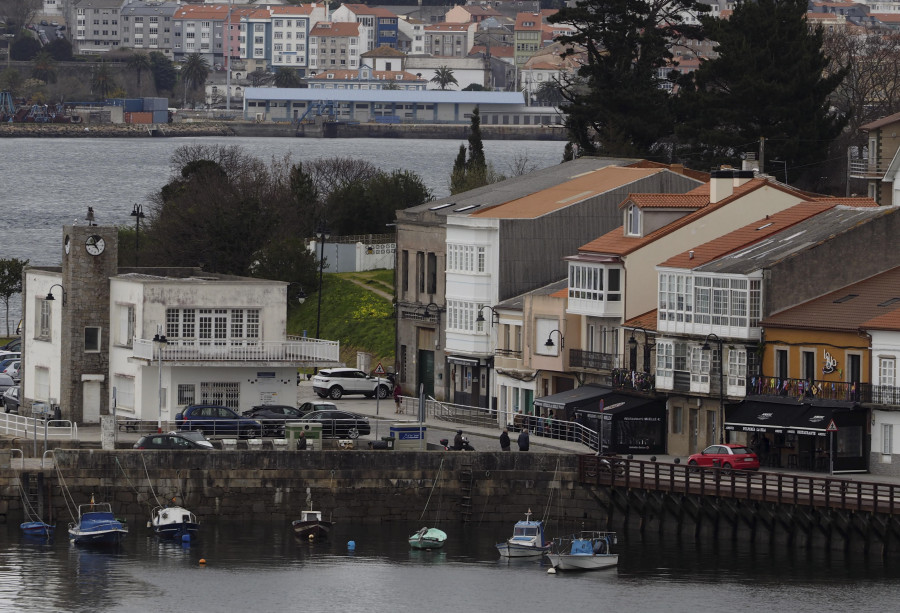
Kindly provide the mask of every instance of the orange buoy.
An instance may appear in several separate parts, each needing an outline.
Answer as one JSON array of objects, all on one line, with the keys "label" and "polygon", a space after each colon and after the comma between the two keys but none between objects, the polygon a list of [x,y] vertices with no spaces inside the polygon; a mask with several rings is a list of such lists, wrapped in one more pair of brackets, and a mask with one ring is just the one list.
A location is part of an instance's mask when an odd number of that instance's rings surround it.
[{"label": "orange buoy", "polygon": [[199,561],[200,566],[201,565],[205,565],[206,564],[206,560],[203,558],[202,557]]}]

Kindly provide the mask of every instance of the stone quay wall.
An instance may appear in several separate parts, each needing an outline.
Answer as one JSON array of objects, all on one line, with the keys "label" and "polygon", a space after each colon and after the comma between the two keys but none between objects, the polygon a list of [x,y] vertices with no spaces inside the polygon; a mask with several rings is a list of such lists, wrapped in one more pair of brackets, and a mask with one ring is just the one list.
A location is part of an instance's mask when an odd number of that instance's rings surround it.
[{"label": "stone quay wall", "polygon": [[[535,453],[368,451],[230,451],[195,452],[75,450],[55,450],[56,467],[28,472],[25,481],[37,482],[36,472],[43,472],[42,504],[44,516],[69,519],[63,489],[71,496],[70,503],[110,502],[116,514],[130,518],[145,518],[157,502],[175,499],[201,517],[217,516],[228,520],[246,520],[264,515],[273,519],[293,519],[307,506],[307,487],[315,508],[339,522],[369,523],[418,521],[428,505],[423,520],[458,520],[515,522],[530,508],[539,518],[550,501],[552,517],[566,527],[594,526],[605,519],[605,495],[602,490],[577,484],[577,456]],[[23,512],[15,459],[10,470],[0,471],[0,516],[18,521]]]}]

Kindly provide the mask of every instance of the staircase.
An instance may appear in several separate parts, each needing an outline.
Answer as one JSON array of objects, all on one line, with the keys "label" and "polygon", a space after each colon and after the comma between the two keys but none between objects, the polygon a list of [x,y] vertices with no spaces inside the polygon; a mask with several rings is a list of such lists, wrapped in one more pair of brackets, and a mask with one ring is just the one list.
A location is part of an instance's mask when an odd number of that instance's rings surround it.
[{"label": "staircase", "polygon": [[461,465],[459,470],[460,492],[461,497],[460,502],[460,509],[461,519],[464,523],[471,521],[472,509],[473,473],[472,463]]}]

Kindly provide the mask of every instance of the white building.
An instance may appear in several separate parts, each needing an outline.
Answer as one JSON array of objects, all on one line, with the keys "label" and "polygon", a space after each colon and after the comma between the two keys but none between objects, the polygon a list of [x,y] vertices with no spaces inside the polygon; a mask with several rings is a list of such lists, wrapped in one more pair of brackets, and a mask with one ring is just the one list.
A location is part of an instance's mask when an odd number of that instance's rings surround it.
[{"label": "white building", "polygon": [[185,406],[195,403],[221,404],[239,411],[261,404],[295,404],[297,367],[338,364],[338,342],[287,338],[287,284],[283,282],[205,273],[199,269],[117,269],[117,227],[67,226],[64,231],[61,267],[30,267],[25,270],[22,397],[26,412],[35,401],[59,406],[62,418],[82,423],[95,423],[108,414],[140,420],[170,422]]}]

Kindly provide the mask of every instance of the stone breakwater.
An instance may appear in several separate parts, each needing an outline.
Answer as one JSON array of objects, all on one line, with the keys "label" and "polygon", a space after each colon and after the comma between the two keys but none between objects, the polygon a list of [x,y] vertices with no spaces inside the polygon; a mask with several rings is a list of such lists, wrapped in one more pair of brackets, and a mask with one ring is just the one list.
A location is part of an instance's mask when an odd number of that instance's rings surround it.
[{"label": "stone breakwater", "polygon": [[132,137],[148,137],[165,136],[169,137],[188,136],[231,136],[235,134],[229,124],[220,122],[186,123],[165,124],[157,127],[148,125],[132,124],[95,124],[5,123],[0,124],[0,138],[72,138],[79,137],[96,138],[111,137],[115,138]]},{"label": "stone breakwater", "polygon": [[[23,482],[35,479],[42,473],[43,508],[49,517],[63,517],[66,513],[62,487],[79,503],[94,499],[111,503],[116,513],[129,517],[145,517],[156,499],[176,499],[201,517],[214,516],[230,520],[247,520],[257,517],[292,519],[306,506],[307,487],[316,507],[336,521],[357,523],[402,522],[418,521],[430,495],[434,506],[440,497],[443,516],[450,520],[464,519],[515,522],[530,508],[540,513],[552,493],[558,520],[600,522],[605,516],[602,491],[577,484],[578,456],[532,453],[364,451],[276,451],[152,452],[81,450],[54,450],[58,470],[24,471]],[[16,522],[23,512],[17,478],[21,475],[13,463],[0,474],[0,516]]]}]

